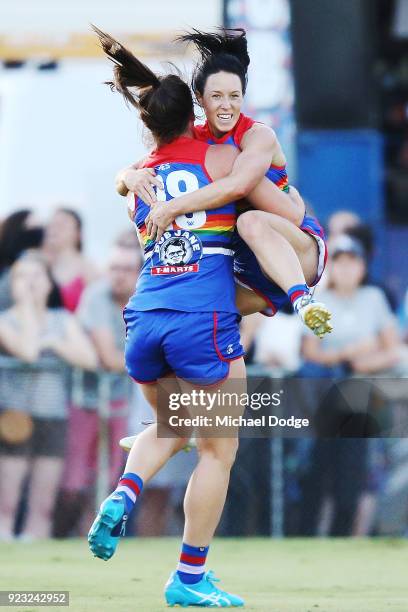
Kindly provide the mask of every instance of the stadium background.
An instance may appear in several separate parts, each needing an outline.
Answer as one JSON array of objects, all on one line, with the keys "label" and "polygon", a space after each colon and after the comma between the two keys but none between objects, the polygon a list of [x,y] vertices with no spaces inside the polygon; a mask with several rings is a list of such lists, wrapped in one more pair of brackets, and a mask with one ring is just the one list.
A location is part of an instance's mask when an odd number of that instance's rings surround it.
[{"label": "stadium background", "polygon": [[[251,61],[245,111],[275,128],[288,159],[289,177],[326,227],[333,213],[345,210],[355,213],[372,230],[374,246],[370,264],[370,278],[386,290],[399,323],[401,347],[406,338],[408,269],[407,237],[408,161],[408,0],[268,0],[209,0],[195,3],[184,0],[147,2],[118,1],[114,3],[16,0],[4,3],[0,11],[0,197],[1,220],[24,206],[36,211],[45,225],[60,203],[75,208],[83,218],[85,252],[102,270],[108,262],[111,245],[128,226],[124,203],[114,190],[115,171],[144,155],[146,136],[136,116],[101,83],[110,76],[110,67],[102,55],[88,26],[91,22],[117,36],[154,67],[173,60],[188,76],[195,55],[171,43],[176,33],[191,26],[207,30],[218,24],[247,29]],[[327,490],[317,527],[311,527],[312,511],[302,496],[304,481],[315,476],[304,468],[310,460],[310,442],[243,441],[219,535],[330,535],[331,498],[337,491]],[[408,449],[404,438],[369,441],[370,474],[376,485],[354,485],[361,474],[352,474],[361,452],[357,443],[342,450],[351,457],[345,497],[355,490],[374,501],[362,530],[348,524],[339,535],[407,535]],[[132,533],[178,535],[181,527],[181,495],[191,457],[185,456],[157,481],[151,492],[148,509],[140,512]],[[98,393],[101,439],[96,490],[92,489],[92,507],[109,485],[107,432],[110,378],[100,373]],[[82,524],[65,519],[72,509],[63,494],[59,497],[52,533],[63,537],[83,535],[90,515],[81,505],[72,506],[84,512]],[[148,415],[140,397],[130,388],[130,432]],[[153,504],[169,508],[165,525],[143,525]],[[27,497],[23,494],[15,527],[18,536],[27,513]],[[23,365],[4,357],[2,369],[7,376]],[[80,405],[82,384],[80,373],[71,385]],[[255,373],[277,374],[255,359]],[[397,406],[403,419],[406,404]],[[341,471],[334,475],[335,490]]]}]

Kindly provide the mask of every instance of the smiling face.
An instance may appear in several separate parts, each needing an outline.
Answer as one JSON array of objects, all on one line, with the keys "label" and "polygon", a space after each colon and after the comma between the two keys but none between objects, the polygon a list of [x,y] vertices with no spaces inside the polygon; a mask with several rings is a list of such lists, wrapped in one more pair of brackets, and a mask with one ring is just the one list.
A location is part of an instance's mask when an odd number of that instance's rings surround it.
[{"label": "smiling face", "polygon": [[233,129],[239,118],[243,101],[242,85],[239,76],[235,74],[222,71],[211,75],[207,78],[202,96],[198,97],[198,101],[203,108],[206,114],[207,120],[214,135],[218,138],[222,137],[225,133]]}]

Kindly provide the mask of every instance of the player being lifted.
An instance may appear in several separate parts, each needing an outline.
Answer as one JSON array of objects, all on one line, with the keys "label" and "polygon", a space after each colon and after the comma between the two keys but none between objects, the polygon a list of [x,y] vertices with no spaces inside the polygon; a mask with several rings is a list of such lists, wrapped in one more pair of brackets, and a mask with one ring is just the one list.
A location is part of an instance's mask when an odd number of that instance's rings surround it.
[{"label": "player being lifted", "polygon": [[[154,176],[154,170],[131,167],[118,174],[117,189],[123,196],[129,190],[146,199],[152,209],[147,221],[147,229],[153,236],[161,234],[177,215],[216,208],[231,200],[238,200],[251,194],[250,202],[257,210],[241,207],[237,225],[238,233],[234,242],[235,256],[234,267],[237,285],[237,306],[242,315],[260,311],[271,316],[289,300],[306,325],[319,337],[331,331],[330,314],[324,305],[313,300],[311,288],[318,283],[325,267],[327,252],[323,230],[316,219],[305,215],[303,202],[292,186],[289,190],[285,157],[273,130],[243,115],[241,109],[246,88],[249,59],[246,36],[243,30],[222,30],[218,33],[204,33],[196,30],[181,37],[183,41],[194,42],[202,58],[194,70],[192,86],[199,103],[205,111],[207,120],[204,126],[195,126],[195,137],[211,144],[231,144],[241,151],[229,176],[214,182],[201,190],[178,197],[169,204],[157,203],[157,193],[161,186]],[[276,191],[266,190],[266,181],[260,181],[264,174]],[[254,194],[259,197],[254,205]]]},{"label": "player being lifted", "polygon": [[[146,233],[145,221],[150,209],[142,199],[138,199],[135,222],[143,244],[145,260],[136,290],[124,312],[127,329],[125,358],[129,374],[142,385],[142,390],[156,412],[158,379],[171,373],[177,378],[184,393],[201,389],[196,381],[217,386],[221,393],[230,381],[234,379],[234,391],[245,393],[245,369],[238,325],[239,317],[235,304],[232,239],[236,220],[235,203],[227,203],[217,210],[199,213],[187,219],[180,217],[157,245]],[[156,148],[145,160],[145,167],[155,167],[164,187],[166,198],[170,199],[183,188],[198,189],[228,174],[238,152],[231,146],[213,146],[193,139],[193,103],[190,87],[175,74],[159,77],[110,36],[96,29],[104,51],[115,62],[113,86],[139,111],[142,120],[154,137]],[[197,436],[198,462],[189,482],[184,501],[185,525],[180,559],[165,588],[165,598],[169,605],[212,607],[242,606],[244,600],[217,587],[213,574],[204,568],[209,546],[224,506],[231,470],[238,444],[238,432],[229,430],[230,438]],[[89,546],[96,556],[108,560],[114,553],[129,516],[145,483],[189,440],[190,432],[179,438],[169,428],[167,437],[158,437],[157,424],[153,424],[137,437],[129,455],[125,470],[115,490],[102,504],[88,535]],[[238,405],[231,407],[233,415],[242,414],[243,408]]]}]

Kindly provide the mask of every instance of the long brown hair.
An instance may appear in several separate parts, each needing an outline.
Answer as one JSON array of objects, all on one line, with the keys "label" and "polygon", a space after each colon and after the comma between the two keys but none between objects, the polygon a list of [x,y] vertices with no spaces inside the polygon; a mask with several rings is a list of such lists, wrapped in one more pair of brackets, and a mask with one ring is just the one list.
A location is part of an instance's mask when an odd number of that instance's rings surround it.
[{"label": "long brown hair", "polygon": [[139,110],[141,119],[146,126],[152,133],[158,145],[170,142],[185,132],[189,123],[194,117],[194,109],[192,95],[189,87],[178,74],[170,74],[163,76],[157,75],[138,59],[126,48],[111,36],[96,27],[92,26],[100,41],[103,51],[115,64],[113,81],[106,82],[111,88],[122,94],[126,102]]}]

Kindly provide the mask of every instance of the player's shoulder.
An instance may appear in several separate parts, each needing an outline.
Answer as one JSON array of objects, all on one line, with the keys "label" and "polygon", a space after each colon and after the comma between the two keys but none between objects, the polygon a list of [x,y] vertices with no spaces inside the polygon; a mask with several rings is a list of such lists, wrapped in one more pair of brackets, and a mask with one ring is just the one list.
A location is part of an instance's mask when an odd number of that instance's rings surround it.
[{"label": "player's shoulder", "polygon": [[253,122],[253,124],[247,129],[243,135],[242,140],[242,144],[245,145],[251,144],[256,145],[262,144],[270,146],[277,146],[278,140],[275,131],[269,126],[265,124],[257,122]]}]

